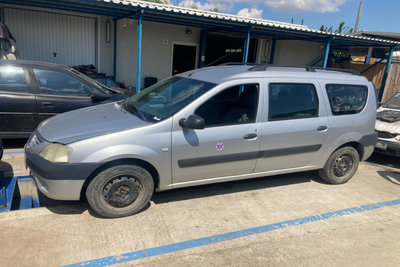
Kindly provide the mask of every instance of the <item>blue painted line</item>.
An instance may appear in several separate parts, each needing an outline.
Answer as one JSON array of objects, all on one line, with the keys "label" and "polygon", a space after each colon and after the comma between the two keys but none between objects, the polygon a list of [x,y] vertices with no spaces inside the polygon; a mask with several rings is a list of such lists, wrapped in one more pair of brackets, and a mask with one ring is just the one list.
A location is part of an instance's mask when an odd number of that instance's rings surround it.
[{"label": "blue painted line", "polygon": [[2,154],[22,154],[25,152],[23,151],[14,151],[10,152],[5,152]]},{"label": "blue painted line", "polygon": [[162,255],[174,252],[207,245],[236,239],[257,234],[264,233],[293,226],[296,226],[305,224],[353,214],[360,213],[385,207],[400,205],[400,199],[376,203],[330,212],[312,216],[305,217],[257,227],[222,234],[191,240],[181,242],[152,248],[135,251],[113,256],[106,257],[82,262],[65,266],[105,266],[137,260],[154,256]]}]

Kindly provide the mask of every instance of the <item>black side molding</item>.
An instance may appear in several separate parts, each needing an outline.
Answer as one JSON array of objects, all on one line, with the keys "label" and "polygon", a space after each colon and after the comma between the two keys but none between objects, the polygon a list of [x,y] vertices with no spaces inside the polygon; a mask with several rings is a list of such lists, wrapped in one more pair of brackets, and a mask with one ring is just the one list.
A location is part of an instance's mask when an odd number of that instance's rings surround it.
[{"label": "black side molding", "polygon": [[198,166],[230,162],[238,161],[255,159],[259,158],[272,157],[282,156],[302,153],[315,152],[319,150],[322,146],[320,143],[315,145],[303,146],[278,149],[262,151],[247,152],[243,153],[230,154],[226,155],[195,158],[178,160],[178,166],[181,168]]}]

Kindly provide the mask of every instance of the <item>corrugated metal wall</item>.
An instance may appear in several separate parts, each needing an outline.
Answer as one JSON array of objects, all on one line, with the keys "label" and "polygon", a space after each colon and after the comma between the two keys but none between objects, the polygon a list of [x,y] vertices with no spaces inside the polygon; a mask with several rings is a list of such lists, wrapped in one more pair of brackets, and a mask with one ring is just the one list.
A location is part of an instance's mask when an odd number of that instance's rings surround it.
[{"label": "corrugated metal wall", "polygon": [[95,64],[96,49],[95,34],[96,28],[95,19],[91,18],[58,14],[46,12],[25,10],[9,8],[4,8],[4,20],[17,41],[17,46],[19,53],[21,59],[32,60],[45,61],[67,65],[71,66],[85,64]]}]

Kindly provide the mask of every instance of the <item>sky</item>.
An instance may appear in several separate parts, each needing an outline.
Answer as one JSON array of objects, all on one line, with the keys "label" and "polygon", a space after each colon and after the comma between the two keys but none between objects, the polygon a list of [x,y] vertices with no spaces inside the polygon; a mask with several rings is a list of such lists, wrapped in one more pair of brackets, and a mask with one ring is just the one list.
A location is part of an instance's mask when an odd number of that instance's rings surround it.
[{"label": "sky", "polygon": [[[210,10],[217,7],[220,12],[238,15],[290,23],[293,18],[295,24],[301,24],[302,18],[304,21],[304,25],[314,29],[320,29],[321,25],[332,26],[335,31],[340,22],[345,22],[345,26],[354,28],[357,16],[360,0],[180,0],[179,2],[185,6],[189,7],[195,5],[202,9]],[[400,32],[400,0],[363,0],[363,5],[358,30],[378,31],[387,32]],[[172,3],[177,0],[169,0]]]}]

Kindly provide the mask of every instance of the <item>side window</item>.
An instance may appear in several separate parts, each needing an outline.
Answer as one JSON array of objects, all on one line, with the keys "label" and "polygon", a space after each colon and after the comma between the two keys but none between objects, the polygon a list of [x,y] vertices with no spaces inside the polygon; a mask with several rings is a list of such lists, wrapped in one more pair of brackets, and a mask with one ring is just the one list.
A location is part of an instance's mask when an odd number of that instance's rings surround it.
[{"label": "side window", "polygon": [[79,80],[65,73],[54,71],[42,69],[34,69],[34,72],[39,88],[41,94],[53,95],[68,96],[90,96],[92,92],[92,88]]},{"label": "side window", "polygon": [[19,67],[7,66],[1,66],[0,69],[0,91],[10,92],[17,93],[26,93],[28,92],[28,88],[27,83],[25,77],[23,68]]},{"label": "side window", "polygon": [[318,116],[318,97],[315,88],[313,84],[307,84],[273,83],[269,85],[269,111],[268,120],[271,121],[284,120],[308,118]]},{"label": "side window", "polygon": [[368,94],[368,88],[365,86],[354,85],[332,84],[327,84],[326,87],[333,116],[334,115],[338,115],[355,114],[361,112],[365,106],[367,100]]},{"label": "side window", "polygon": [[250,123],[255,122],[258,104],[259,86],[258,84],[245,84],[228,88],[213,97],[201,105],[195,112],[195,114],[200,116],[204,119],[206,127],[239,124]]}]

